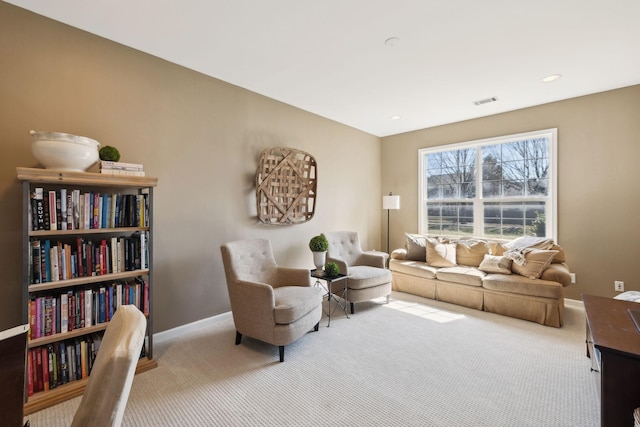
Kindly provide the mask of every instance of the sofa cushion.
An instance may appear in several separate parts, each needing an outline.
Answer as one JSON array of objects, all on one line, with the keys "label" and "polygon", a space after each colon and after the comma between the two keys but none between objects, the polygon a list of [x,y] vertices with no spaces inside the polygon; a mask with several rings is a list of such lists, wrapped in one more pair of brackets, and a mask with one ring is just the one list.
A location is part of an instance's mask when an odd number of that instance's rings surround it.
[{"label": "sofa cushion", "polygon": [[498,256],[486,254],[483,259],[478,269],[487,273],[498,273],[511,275],[512,271],[512,261],[504,256]]},{"label": "sofa cushion", "polygon": [[433,239],[427,239],[426,246],[427,244],[426,253],[426,262],[433,267],[451,267],[456,265],[456,243],[442,243],[438,242]]},{"label": "sofa cushion", "polygon": [[390,270],[376,267],[366,266],[351,266],[349,269],[349,275],[347,279],[347,287],[350,289],[363,289],[385,284],[386,283],[391,283],[392,278]]},{"label": "sofa cushion", "polygon": [[435,279],[438,268],[430,266],[424,261],[403,260],[397,259],[392,259],[389,263],[389,269],[392,271],[398,272],[413,276],[430,279]]},{"label": "sofa cushion", "polygon": [[421,235],[417,234],[405,233],[405,237],[406,259],[420,261],[424,261],[426,258],[426,236]]},{"label": "sofa cushion", "polygon": [[516,275],[488,274],[483,281],[483,288],[503,292],[557,299],[563,297],[563,286],[556,282],[549,281],[538,279],[530,279]]},{"label": "sofa cushion", "polygon": [[489,246],[487,242],[483,240],[471,239],[461,240],[457,243],[456,250],[456,264],[461,265],[478,267],[481,263],[485,254],[489,254]]},{"label": "sofa cushion", "polygon": [[477,268],[461,266],[457,266],[453,267],[448,267],[437,269],[436,276],[438,280],[473,286],[481,287],[485,273],[477,269]]},{"label": "sofa cushion", "polygon": [[524,276],[530,279],[538,279],[546,268],[550,265],[553,258],[559,251],[549,250],[530,249],[524,251],[524,257],[525,261],[523,265],[519,265],[516,261],[512,263],[512,271],[517,274]]}]

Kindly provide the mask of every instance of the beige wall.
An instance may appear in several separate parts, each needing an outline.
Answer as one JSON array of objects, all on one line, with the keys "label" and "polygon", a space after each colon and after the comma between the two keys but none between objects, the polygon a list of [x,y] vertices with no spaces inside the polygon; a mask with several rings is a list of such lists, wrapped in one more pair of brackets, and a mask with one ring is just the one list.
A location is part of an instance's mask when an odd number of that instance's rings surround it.
[{"label": "beige wall", "polygon": [[[15,173],[15,166],[37,167],[30,151],[29,129],[65,132],[91,137],[120,149],[123,161],[144,163],[147,175],[160,178],[155,194],[155,331],[159,331],[228,311],[229,305],[219,248],[224,241],[255,237],[271,239],[278,261],[286,266],[312,268],[312,258],[307,246],[309,238],[323,231],[350,229],[359,231],[366,249],[379,248],[382,211],[380,204],[380,142],[378,138],[142,53],[0,2],[0,149],[0,267],[1,275],[0,329],[18,324],[21,319],[21,188]],[[315,217],[305,224],[290,226],[267,226],[258,224],[255,217],[255,191],[253,185],[257,157],[265,147],[288,146],[310,152],[318,162],[318,202]]]},{"label": "beige wall", "polygon": [[[579,299],[581,293],[612,296],[614,280],[624,280],[628,290],[640,289],[633,267],[640,259],[640,200],[637,189],[640,178],[640,85],[475,120],[380,139],[336,123],[0,2],[0,148],[0,262],[2,299],[0,303],[0,330],[21,322],[21,191],[15,176],[15,166],[38,166],[30,153],[29,129],[67,132],[91,137],[121,149],[124,161],[144,163],[148,175],[157,177],[155,229],[155,331],[160,331],[229,310],[219,245],[231,239],[258,237],[271,239],[280,263],[304,268],[313,266],[306,244],[310,237],[322,231],[348,229],[360,231],[365,249],[383,249],[386,244],[386,213],[381,210],[381,195],[391,191],[402,196],[402,210],[391,212],[391,248],[403,246],[403,231],[417,232],[417,152],[419,148],[554,127],[559,129],[559,242],[566,248],[569,262],[579,281],[567,289],[566,296]],[[260,150],[274,146],[299,147],[315,156],[319,166],[318,210],[313,220],[303,225],[280,227],[259,225],[255,219],[253,178]]]},{"label": "beige wall", "polygon": [[[640,195],[638,188],[640,181],[640,85],[582,97],[469,121],[388,137],[382,139],[382,192],[392,191],[402,196],[402,209],[391,213],[391,247],[403,246],[403,232],[416,232],[418,225],[417,203],[418,149],[427,147],[550,128],[558,128],[558,241],[565,248],[571,270],[577,274],[577,283],[565,289],[567,298],[580,299],[581,293],[614,296],[613,280],[624,280],[626,290],[640,290],[640,282],[636,268],[640,260]],[[382,238],[386,238],[386,220]]]}]

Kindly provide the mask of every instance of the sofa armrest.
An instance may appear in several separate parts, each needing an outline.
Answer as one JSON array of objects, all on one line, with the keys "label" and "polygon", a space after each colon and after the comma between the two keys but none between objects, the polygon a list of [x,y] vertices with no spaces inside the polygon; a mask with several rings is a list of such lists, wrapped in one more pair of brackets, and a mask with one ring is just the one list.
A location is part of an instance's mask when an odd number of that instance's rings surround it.
[{"label": "sofa armrest", "polygon": [[393,250],[391,254],[390,255],[391,259],[403,260],[407,259],[406,256],[407,256],[407,252],[406,248],[399,248],[394,250]]},{"label": "sofa armrest", "polygon": [[553,281],[561,284],[565,287],[571,284],[571,276],[570,271],[567,264],[563,263],[553,263],[546,269],[541,273],[540,279],[549,281]]}]

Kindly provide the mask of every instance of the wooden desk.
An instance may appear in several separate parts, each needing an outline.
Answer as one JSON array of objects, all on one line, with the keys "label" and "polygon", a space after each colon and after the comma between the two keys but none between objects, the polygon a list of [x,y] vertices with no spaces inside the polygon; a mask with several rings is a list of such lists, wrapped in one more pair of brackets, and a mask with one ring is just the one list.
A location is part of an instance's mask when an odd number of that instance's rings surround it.
[{"label": "wooden desk", "polygon": [[588,295],[583,295],[587,324],[587,354],[592,360],[592,369],[599,371],[601,411],[601,427],[632,427],[634,423],[633,416],[634,409],[640,406],[640,334],[627,310],[635,310],[640,309],[640,304],[638,303]]}]

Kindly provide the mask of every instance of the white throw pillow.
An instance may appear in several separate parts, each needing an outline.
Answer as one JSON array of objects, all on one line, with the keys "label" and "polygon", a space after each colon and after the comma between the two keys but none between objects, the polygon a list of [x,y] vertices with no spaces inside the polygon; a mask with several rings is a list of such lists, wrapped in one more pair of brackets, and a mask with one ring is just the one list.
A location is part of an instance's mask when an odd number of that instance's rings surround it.
[{"label": "white throw pillow", "polygon": [[487,273],[492,273],[511,274],[512,261],[504,256],[497,256],[486,254],[483,259],[478,269]]}]

